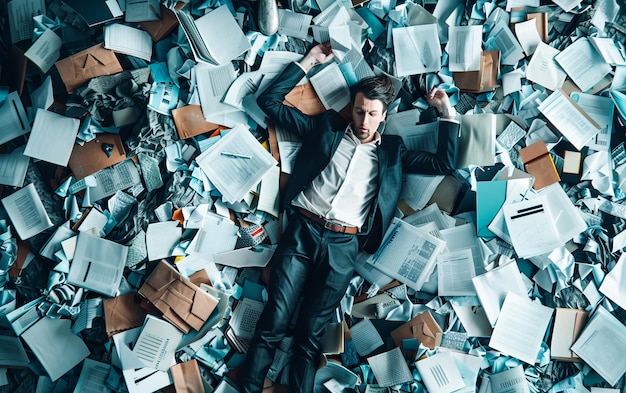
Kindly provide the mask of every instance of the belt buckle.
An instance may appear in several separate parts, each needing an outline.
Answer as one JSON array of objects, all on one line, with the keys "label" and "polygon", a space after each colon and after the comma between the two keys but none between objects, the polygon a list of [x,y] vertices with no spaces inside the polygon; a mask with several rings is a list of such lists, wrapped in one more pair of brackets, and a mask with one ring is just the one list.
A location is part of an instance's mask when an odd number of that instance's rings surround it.
[{"label": "belt buckle", "polygon": [[[324,228],[337,232],[341,233],[345,233],[346,227],[343,225],[329,220],[325,220],[324,227]],[[337,229],[341,228],[340,229],[340,230]]]}]

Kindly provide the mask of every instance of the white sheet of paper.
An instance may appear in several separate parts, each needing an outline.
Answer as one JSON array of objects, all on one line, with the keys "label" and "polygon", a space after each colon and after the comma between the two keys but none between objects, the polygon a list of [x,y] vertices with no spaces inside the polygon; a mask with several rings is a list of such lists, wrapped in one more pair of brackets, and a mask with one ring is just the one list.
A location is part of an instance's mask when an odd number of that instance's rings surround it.
[{"label": "white sheet of paper", "polygon": [[590,90],[604,78],[612,69],[610,65],[606,63],[602,57],[595,49],[586,36],[577,40],[555,56],[555,61],[561,66],[576,85],[584,92]]},{"label": "white sheet of paper", "polygon": [[593,315],[576,341],[571,348],[574,352],[610,384],[614,386],[626,370],[626,357],[622,355],[626,352],[626,326],[603,307],[598,307]]},{"label": "white sheet of paper", "polygon": [[396,64],[396,77],[419,74],[430,72],[435,72],[441,70],[441,57],[442,55],[437,26],[437,24],[429,24],[425,25],[421,25],[393,28],[392,32],[394,52]]},{"label": "white sheet of paper", "polygon": [[352,339],[358,353],[362,356],[366,356],[384,344],[383,340],[380,334],[369,319],[365,318],[351,327],[350,331],[352,335]]},{"label": "white sheet of paper", "polygon": [[274,166],[265,174],[261,180],[261,184],[257,206],[257,210],[265,212],[277,218],[279,214],[279,184],[281,168],[277,166]]},{"label": "white sheet of paper", "polygon": [[18,95],[17,91],[12,91],[7,97],[0,107],[0,144],[3,144],[11,140],[27,133],[31,131],[30,123],[19,95]]},{"label": "white sheet of paper", "polygon": [[230,203],[241,201],[245,196],[277,162],[261,145],[244,126],[240,125],[231,130],[216,143],[197,157],[196,161],[202,170],[221,193],[224,201]]},{"label": "white sheet of paper", "polygon": [[511,262],[503,265],[477,276],[473,280],[477,294],[487,316],[492,326],[495,326],[497,320],[503,303],[508,292],[511,291],[521,296],[527,296],[527,291],[516,262]]},{"label": "white sheet of paper", "polygon": [[623,50],[624,49],[620,50],[620,44],[616,43],[613,38],[605,37],[589,37],[590,41],[596,50],[598,51],[605,61],[607,63],[614,66],[621,66],[626,65],[626,59],[624,56]]},{"label": "white sheet of paper", "polygon": [[599,288],[600,291],[608,298],[620,306],[621,308],[626,309],[626,254],[622,253],[617,263],[604,278]]},{"label": "white sheet of paper", "polygon": [[483,242],[476,234],[476,229],[473,223],[468,223],[440,230],[441,238],[446,241],[446,246],[448,251],[457,251],[466,249],[470,249],[473,262],[473,271],[477,274],[481,274],[485,271],[485,267],[487,260],[487,256],[484,251],[486,248]]},{"label": "white sheet of paper", "polygon": [[78,133],[80,122],[79,120],[41,109],[37,109],[34,123],[24,153],[25,155],[55,164],[61,166],[67,166]]},{"label": "white sheet of paper", "polygon": [[339,112],[350,102],[350,91],[347,83],[336,63],[332,63],[314,75],[309,78],[309,79],[320,100],[326,109],[332,109]]},{"label": "white sheet of paper", "polygon": [[515,33],[526,55],[529,56],[533,54],[536,48],[542,40],[537,29],[537,25],[535,19],[531,19],[524,22],[517,23],[514,25]]},{"label": "white sheet of paper", "polygon": [[552,316],[554,309],[532,302],[526,295],[521,296],[509,291],[506,297],[489,343],[489,346],[504,353],[517,358],[531,365],[535,364],[541,345]]},{"label": "white sheet of paper", "polygon": [[305,39],[308,33],[312,18],[312,15],[294,12],[288,9],[279,8],[279,26],[278,33],[284,35],[300,39]]},{"label": "white sheet of paper", "polygon": [[119,244],[109,240],[93,236],[86,232],[79,232],[73,259],[68,277],[68,283],[76,285],[109,296],[115,296],[119,287],[122,277],[128,250],[127,246]]},{"label": "white sheet of paper", "polygon": [[490,337],[492,332],[492,327],[488,319],[482,306],[457,305],[453,301],[452,305],[454,310],[466,331],[469,337]]},{"label": "white sheet of paper", "polygon": [[493,40],[493,46],[501,52],[501,63],[504,65],[516,65],[524,56],[524,52],[522,47],[515,36],[507,25],[503,23],[498,23],[489,34],[489,38]]},{"label": "white sheet of paper", "polygon": [[491,389],[493,393],[530,393],[529,385],[526,379],[523,366],[519,365],[507,370],[492,374],[489,376]]},{"label": "white sheet of paper", "polygon": [[553,91],[561,88],[567,76],[565,72],[561,67],[554,59],[560,52],[558,49],[554,48],[547,44],[540,42],[537,46],[529,62],[526,74],[527,79],[535,83],[537,83]]},{"label": "white sheet of paper", "polygon": [[11,34],[11,43],[13,44],[20,41],[32,39],[34,27],[33,17],[46,14],[46,9],[45,0],[21,0],[19,1],[11,1],[7,3],[8,20]]},{"label": "white sheet of paper", "polygon": [[440,253],[437,258],[438,286],[438,296],[471,296],[476,294],[472,279],[475,275],[474,266],[471,249],[468,248],[464,249]]},{"label": "white sheet of paper", "polygon": [[63,43],[62,39],[53,31],[50,29],[46,29],[42,35],[35,42],[24,54],[24,56],[33,62],[43,73],[47,73],[54,64],[60,57],[60,50]]},{"label": "white sheet of paper", "polygon": [[387,387],[402,384],[414,380],[409,369],[406,361],[399,347],[395,347],[394,349],[366,358],[379,385]]},{"label": "white sheet of paper", "polygon": [[554,224],[555,218],[548,204],[547,197],[543,196],[539,196],[530,200],[515,203],[503,204],[502,209],[509,234],[516,252],[520,257],[525,258],[531,257],[547,253],[562,245],[564,242],[560,237]]},{"label": "white sheet of paper", "polygon": [[112,365],[107,363],[101,362],[87,358],[83,363],[82,370],[75,388],[74,392],[87,393],[100,393],[104,391],[106,384]]},{"label": "white sheet of paper", "polygon": [[174,356],[179,342],[181,341],[183,333],[170,323],[154,316],[148,315],[145,320],[140,334],[132,350],[143,363],[147,367],[163,371],[168,371],[174,359]]},{"label": "white sheet of paper", "polygon": [[470,26],[449,26],[449,32],[448,51],[450,56],[449,65],[449,70],[455,72],[476,71],[480,70],[480,66],[482,49],[482,25],[472,25]]},{"label": "white sheet of paper", "polygon": [[416,366],[429,392],[436,393],[445,393],[455,391],[464,387],[465,385],[451,353],[447,351],[441,351],[433,355],[425,358],[416,362]]},{"label": "white sheet of paper", "polygon": [[53,225],[49,217],[34,185],[31,183],[26,186],[6,197],[2,199],[2,203],[15,229],[22,240],[25,240],[45,230]]},{"label": "white sheet of paper", "polygon": [[173,256],[173,251],[180,241],[182,234],[182,228],[178,225],[178,221],[165,221],[167,222],[155,223],[149,223],[146,233],[146,242],[148,254],[148,259],[152,261]]},{"label": "white sheet of paper", "polygon": [[445,242],[436,238],[423,230],[396,218],[394,218],[386,233],[379,250],[368,258],[368,262],[381,271],[416,290],[420,290],[422,286],[429,278],[435,266],[437,256],[444,248]]},{"label": "white sheet of paper", "polygon": [[104,26],[104,47],[109,50],[137,57],[145,60],[149,62],[152,57],[152,39],[147,31],[131,27],[131,26],[115,23]]},{"label": "white sheet of paper", "polygon": [[[155,391],[173,383],[168,371],[161,371],[148,367],[144,367],[143,361],[132,351],[142,330],[142,327],[138,327],[114,335],[113,340],[115,347],[117,359],[114,356],[114,360],[117,367],[121,368],[129,393],[142,393],[148,391]],[[170,366],[174,364],[174,361]]]},{"label": "white sheet of paper", "polygon": [[216,215],[206,215],[203,227],[199,229],[187,248],[187,254],[197,253],[201,254],[209,258],[213,258],[214,254],[234,250],[237,240],[238,227],[230,220]]},{"label": "white sheet of paper", "polygon": [[22,153],[24,153],[25,146],[20,146],[10,153],[6,154],[0,154],[0,184],[16,187],[22,187],[25,179],[29,164],[30,158]]},{"label": "white sheet of paper", "polygon": [[73,368],[86,358],[91,353],[81,338],[75,334],[71,332],[70,327],[71,323],[71,319],[56,319],[45,317],[42,318],[22,334],[22,337],[31,350],[37,357],[52,380],[55,381]]},{"label": "white sheet of paper", "polygon": [[573,92],[570,96],[574,102],[575,102],[601,127],[600,131],[585,145],[596,151],[608,151],[610,146],[611,136],[613,129],[613,122],[614,106],[611,98],[585,93]]}]

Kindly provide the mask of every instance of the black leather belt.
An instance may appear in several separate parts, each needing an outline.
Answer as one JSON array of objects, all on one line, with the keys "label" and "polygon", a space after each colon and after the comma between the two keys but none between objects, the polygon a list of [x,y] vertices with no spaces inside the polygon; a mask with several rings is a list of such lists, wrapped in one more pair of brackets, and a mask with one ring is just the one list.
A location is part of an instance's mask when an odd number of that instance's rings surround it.
[{"label": "black leather belt", "polygon": [[330,221],[311,212],[305,209],[298,207],[294,207],[296,211],[313,221],[321,225],[325,228],[338,233],[357,234],[358,232],[358,227],[344,225],[336,222]]}]

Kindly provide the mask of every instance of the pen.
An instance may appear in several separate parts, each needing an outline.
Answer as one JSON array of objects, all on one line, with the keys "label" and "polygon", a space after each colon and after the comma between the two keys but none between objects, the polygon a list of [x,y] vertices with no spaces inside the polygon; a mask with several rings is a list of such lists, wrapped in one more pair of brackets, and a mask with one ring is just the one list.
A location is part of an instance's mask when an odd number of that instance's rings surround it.
[{"label": "pen", "polygon": [[222,151],[221,154],[222,155],[230,157],[237,158],[251,159],[252,157],[252,156],[241,154],[229,152]]}]

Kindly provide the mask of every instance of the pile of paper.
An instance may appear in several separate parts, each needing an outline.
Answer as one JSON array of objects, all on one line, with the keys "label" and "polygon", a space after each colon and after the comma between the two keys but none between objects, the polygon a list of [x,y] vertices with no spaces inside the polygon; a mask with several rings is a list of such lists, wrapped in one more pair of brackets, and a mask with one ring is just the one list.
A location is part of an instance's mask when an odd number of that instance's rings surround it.
[{"label": "pile of paper", "polygon": [[[626,387],[626,253],[626,147],[626,4],[618,0],[461,2],[359,1],[306,0],[280,3],[278,33],[268,38],[257,31],[256,2],[180,2],[169,0],[9,0],[6,9],[8,28],[0,39],[0,185],[0,391],[149,392],[236,392],[240,368],[267,298],[268,266],[285,224],[277,204],[282,189],[302,142],[281,125],[268,122],[255,100],[288,63],[299,60],[317,42],[330,42],[335,59],[314,69],[286,96],[285,103],[313,116],[332,109],[349,115],[350,87],[360,79],[384,72],[393,78],[397,94],[387,113],[385,133],[400,135],[409,149],[436,152],[438,123],[429,122],[425,93],[435,86],[445,90],[457,111],[460,130],[459,169],[449,176],[406,175],[396,215],[377,253],[358,256],[355,276],[322,341],[325,362],[316,372],[315,391],[542,392],[618,392]],[[291,334],[281,342],[267,376],[267,392],[286,389],[293,342]]]}]

